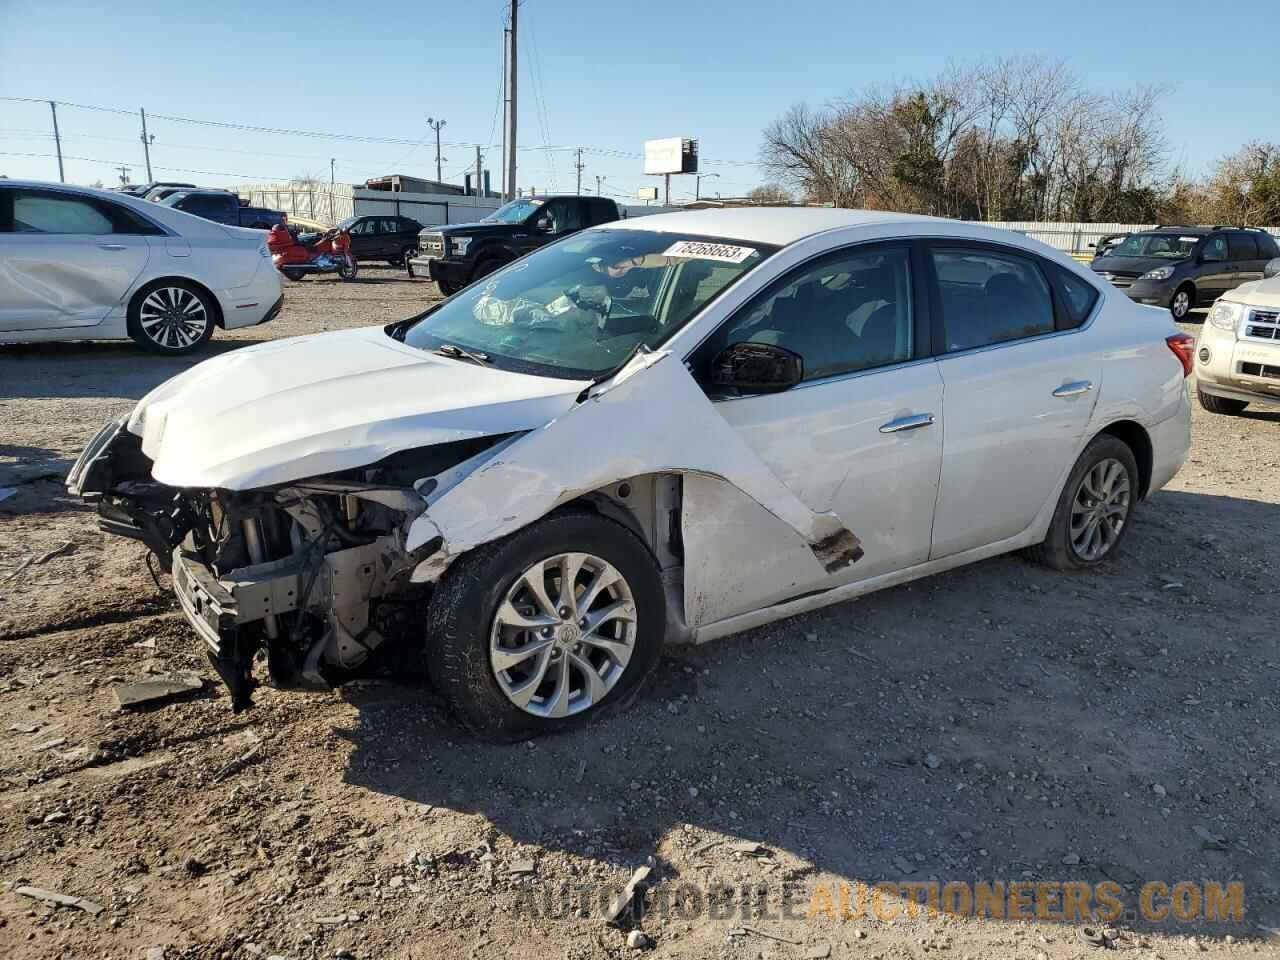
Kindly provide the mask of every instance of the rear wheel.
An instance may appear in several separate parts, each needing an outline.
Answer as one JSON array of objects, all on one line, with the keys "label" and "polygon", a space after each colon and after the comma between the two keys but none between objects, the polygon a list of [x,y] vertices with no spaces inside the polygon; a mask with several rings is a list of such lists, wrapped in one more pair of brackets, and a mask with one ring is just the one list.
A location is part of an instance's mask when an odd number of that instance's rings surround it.
[{"label": "rear wheel", "polygon": [[1194,305],[1195,296],[1194,288],[1187,284],[1179,288],[1174,294],[1170,302],[1169,308],[1173,317],[1177,321],[1184,320]]},{"label": "rear wheel", "polygon": [[215,324],[216,308],[210,295],[195,285],[184,280],[166,280],[146,287],[135,296],[128,309],[127,327],[130,337],[141,347],[150,352],[167,355],[181,355],[192,351],[209,340]]},{"label": "rear wheel", "polygon": [[1214,414],[1232,416],[1238,415],[1244,411],[1248,405],[1247,401],[1221,397],[1206,393],[1203,389],[1197,388],[1197,394],[1199,402],[1203,409]]},{"label": "rear wheel", "polygon": [[1032,559],[1058,570],[1076,570],[1096,566],[1112,555],[1128,530],[1130,516],[1139,494],[1139,475],[1135,459],[1129,446],[1114,436],[1103,434],[1091,441],[1075,464],[1063,489],[1044,542],[1026,551]]},{"label": "rear wheel", "polygon": [[430,677],[464,725],[484,738],[506,741],[520,739],[598,718],[604,710],[627,702],[656,664],[665,631],[666,616],[664,596],[656,564],[643,543],[622,525],[587,512],[555,514],[506,538],[473,550],[455,562],[435,591],[429,611],[426,659]]},{"label": "rear wheel", "polygon": [[343,281],[350,281],[356,279],[358,272],[358,264],[354,257],[348,256],[343,259],[338,268],[338,274]]}]

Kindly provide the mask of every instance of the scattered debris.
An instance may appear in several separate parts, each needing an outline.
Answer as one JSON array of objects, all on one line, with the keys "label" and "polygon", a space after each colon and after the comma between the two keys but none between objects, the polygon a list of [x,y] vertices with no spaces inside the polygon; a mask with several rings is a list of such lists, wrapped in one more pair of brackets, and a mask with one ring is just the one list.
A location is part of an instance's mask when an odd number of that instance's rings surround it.
[{"label": "scattered debris", "polygon": [[1062,859],[1062,864],[1067,865],[1072,865],[1072,866],[1080,864],[1081,858],[1079,854],[1074,852],[1068,852]]},{"label": "scattered debris", "polygon": [[734,928],[729,931],[729,937],[751,935],[758,936],[778,942],[794,945],[801,945],[803,941],[790,938],[782,935],[769,932],[750,926],[745,925],[740,927]]},{"label": "scattered debris", "polygon": [[630,917],[632,913],[631,907],[637,891],[650,875],[651,867],[647,865],[637,868],[619,894],[614,897],[604,914],[604,919],[607,925],[618,925],[621,921]]},{"label": "scattered debris", "polygon": [[73,542],[68,540],[51,550],[50,550],[33,560],[34,565],[40,565],[58,556],[71,552],[74,548]]},{"label": "scattered debris", "polygon": [[15,578],[32,564],[35,558],[32,556],[28,556],[13,570],[4,578],[6,582]]},{"label": "scattered debris", "polygon": [[158,703],[190,695],[203,689],[204,683],[202,678],[195,674],[172,674],[130,683],[114,684],[112,689],[121,708],[125,709]]},{"label": "scattered debris", "polygon": [[212,778],[212,782],[218,782],[240,771],[252,763],[259,757],[262,745],[260,741],[244,754],[224,766]]},{"label": "scattered debris", "polygon": [[829,942],[821,941],[806,948],[802,955],[807,960],[824,960],[830,956],[831,952],[831,945]]},{"label": "scattered debris", "polygon": [[1165,787],[1158,783],[1152,785],[1151,789],[1154,795],[1159,798],[1163,798],[1167,796],[1167,791]]},{"label": "scattered debris", "polygon": [[937,769],[941,764],[941,759],[934,753],[931,752],[926,754],[924,761],[925,766],[931,769]]},{"label": "scattered debris", "polygon": [[1228,849],[1225,839],[1212,833],[1209,829],[1201,825],[1195,825],[1192,830],[1198,838],[1202,841],[1202,849],[1215,850],[1224,850]]},{"label": "scattered debris", "polygon": [[772,855],[772,851],[760,843],[753,841],[739,841],[731,844],[730,848],[733,852],[744,855],[762,857],[767,857]]},{"label": "scattered debris", "polygon": [[33,752],[39,753],[48,751],[67,743],[66,737],[60,737],[39,744],[32,748]]},{"label": "scattered debris", "polygon": [[1088,927],[1081,927],[1078,931],[1080,938],[1087,943],[1097,946],[1104,947],[1108,945],[1107,939],[1103,933],[1096,928]]},{"label": "scattered debris", "polygon": [[28,734],[36,732],[40,729],[40,724],[14,723],[8,728],[10,732]]},{"label": "scattered debris", "polygon": [[532,875],[536,873],[536,864],[534,860],[530,859],[522,859],[511,862],[507,872],[512,875]]},{"label": "scattered debris", "polygon": [[643,950],[651,947],[651,940],[646,934],[639,930],[632,930],[628,935],[626,939],[626,943],[629,948],[637,950]]},{"label": "scattered debris", "polygon": [[914,873],[916,868],[908,861],[904,857],[898,856],[893,859],[893,865],[898,869],[900,873],[907,875]]},{"label": "scattered debris", "polygon": [[96,917],[103,909],[100,905],[84,898],[55,892],[32,886],[17,886],[14,892],[20,895],[38,900],[49,905],[73,908],[77,908]]}]

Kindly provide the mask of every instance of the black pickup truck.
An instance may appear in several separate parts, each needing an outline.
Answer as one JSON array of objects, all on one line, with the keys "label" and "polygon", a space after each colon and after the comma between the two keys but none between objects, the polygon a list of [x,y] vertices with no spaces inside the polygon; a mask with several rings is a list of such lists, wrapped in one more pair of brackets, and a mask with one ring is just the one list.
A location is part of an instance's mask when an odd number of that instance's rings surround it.
[{"label": "black pickup truck", "polygon": [[405,259],[409,276],[425,275],[436,282],[445,295],[450,295],[468,284],[535,249],[587,227],[618,220],[622,216],[615,202],[606,198],[570,195],[517,199],[509,202],[478,222],[425,228],[418,235],[418,254]]}]

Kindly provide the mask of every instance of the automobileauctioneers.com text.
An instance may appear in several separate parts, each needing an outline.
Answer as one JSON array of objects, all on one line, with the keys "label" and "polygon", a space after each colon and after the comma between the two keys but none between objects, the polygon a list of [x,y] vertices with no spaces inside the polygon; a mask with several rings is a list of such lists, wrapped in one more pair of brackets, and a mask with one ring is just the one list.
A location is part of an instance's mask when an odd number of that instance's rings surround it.
[{"label": "automobileauctioneers.com text", "polygon": [[[1242,922],[1245,910],[1242,882],[1155,881],[1146,882],[1131,895],[1117,882],[1036,881],[946,882],[833,882],[804,887],[798,884],[699,885],[688,883],[655,884],[643,902],[632,905],[645,914],[680,918],[828,920],[886,920],[943,915],[999,919],[1094,923],[1143,920],[1151,923],[1188,922]],[[603,916],[622,889],[621,885],[595,884],[524,885],[517,891],[515,908],[518,915],[539,918]]]}]

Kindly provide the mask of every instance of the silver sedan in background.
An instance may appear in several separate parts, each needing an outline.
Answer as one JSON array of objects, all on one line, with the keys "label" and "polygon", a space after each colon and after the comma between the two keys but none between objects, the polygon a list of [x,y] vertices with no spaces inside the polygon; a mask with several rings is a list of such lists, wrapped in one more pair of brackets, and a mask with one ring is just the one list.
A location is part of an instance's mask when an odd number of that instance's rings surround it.
[{"label": "silver sedan in background", "polygon": [[283,304],[280,276],[272,264],[262,231],[226,226],[115,192],[40,182],[0,181],[0,344],[35,341],[132,339],[149,352],[171,355],[187,353],[207,342],[216,327],[231,329],[267,322],[278,314]]}]

